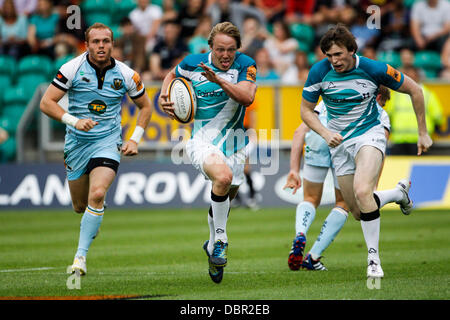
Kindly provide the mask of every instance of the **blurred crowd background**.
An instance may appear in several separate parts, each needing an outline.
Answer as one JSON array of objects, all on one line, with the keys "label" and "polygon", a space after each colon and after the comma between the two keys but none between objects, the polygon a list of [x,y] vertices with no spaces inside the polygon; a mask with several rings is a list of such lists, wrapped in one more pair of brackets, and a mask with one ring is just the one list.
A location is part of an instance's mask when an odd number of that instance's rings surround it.
[{"label": "blurred crowd background", "polygon": [[[187,54],[208,52],[207,38],[212,26],[221,21],[230,21],[239,27],[242,37],[241,51],[254,58],[258,67],[257,81],[285,85],[303,84],[312,64],[325,57],[317,45],[320,39],[330,26],[340,22],[346,24],[357,39],[359,54],[388,63],[409,75],[419,82],[427,80],[450,82],[450,2],[446,0],[251,0],[58,0],[0,0],[1,13],[0,18],[0,129],[0,138],[6,134],[13,135],[17,118],[39,84],[49,82],[62,64],[85,51],[84,32],[93,22],[103,22],[114,30],[115,49],[112,55],[140,73],[145,83],[161,81],[169,70]],[[80,28],[71,29],[70,19],[79,19]],[[77,11],[66,10],[76,4],[81,10],[81,15],[74,17]],[[438,123],[439,117],[439,109],[434,117]],[[373,5],[374,11],[367,12],[367,8]],[[379,28],[369,28],[378,22]]]}]

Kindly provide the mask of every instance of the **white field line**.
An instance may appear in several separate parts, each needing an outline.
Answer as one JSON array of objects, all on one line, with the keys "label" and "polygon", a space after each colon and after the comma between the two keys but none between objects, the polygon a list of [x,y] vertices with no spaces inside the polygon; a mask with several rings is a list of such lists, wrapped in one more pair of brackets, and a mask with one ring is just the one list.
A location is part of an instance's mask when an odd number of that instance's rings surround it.
[{"label": "white field line", "polygon": [[12,272],[10,273],[17,272],[21,272],[36,271],[49,270],[58,269],[55,267],[40,267],[38,268],[34,268],[16,269],[8,269],[0,270],[0,273],[7,273]]}]

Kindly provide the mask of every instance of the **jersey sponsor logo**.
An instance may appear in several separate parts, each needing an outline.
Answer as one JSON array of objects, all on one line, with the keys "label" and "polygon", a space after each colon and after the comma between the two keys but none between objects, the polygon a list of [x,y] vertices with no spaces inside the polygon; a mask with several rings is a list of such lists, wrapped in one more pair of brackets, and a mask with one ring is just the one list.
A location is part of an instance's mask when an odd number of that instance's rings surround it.
[{"label": "jersey sponsor logo", "polygon": [[255,66],[251,66],[247,68],[247,74],[246,76],[247,80],[254,81],[256,81],[256,68]]},{"label": "jersey sponsor logo", "polygon": [[401,78],[401,73],[397,70],[388,64],[386,73],[394,79],[395,81],[400,82]]},{"label": "jersey sponsor logo", "polygon": [[355,80],[355,83],[358,85],[362,86],[363,88],[367,88],[367,83],[363,82],[358,82],[360,81]]},{"label": "jersey sponsor logo", "polygon": [[107,107],[106,103],[100,100],[95,100],[88,104],[88,108],[90,112],[95,114],[97,115],[101,115],[105,113],[107,108]]},{"label": "jersey sponsor logo", "polygon": [[143,88],[143,85],[139,75],[136,71],[133,76],[132,77],[132,78],[136,85],[136,90],[139,91]]},{"label": "jersey sponsor logo", "polygon": [[342,103],[346,102],[359,103],[363,102],[366,99],[370,97],[370,93],[361,93],[359,97],[349,98],[336,98],[328,97],[328,100],[335,103]]},{"label": "jersey sponsor logo", "polygon": [[225,92],[223,91],[205,91],[199,90],[196,92],[197,96],[204,97],[221,97],[225,95]]},{"label": "jersey sponsor logo", "polygon": [[111,84],[111,88],[116,89],[114,90],[119,90],[123,87],[123,83],[122,79],[116,78],[114,80],[113,78],[113,83]]}]

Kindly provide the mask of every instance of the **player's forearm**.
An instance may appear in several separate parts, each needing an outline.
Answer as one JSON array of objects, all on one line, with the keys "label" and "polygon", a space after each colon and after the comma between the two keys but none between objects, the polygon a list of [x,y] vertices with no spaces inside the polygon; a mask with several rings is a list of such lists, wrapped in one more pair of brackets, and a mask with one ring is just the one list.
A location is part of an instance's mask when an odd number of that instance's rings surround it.
[{"label": "player's forearm", "polygon": [[161,94],[166,94],[167,92],[168,87],[171,81],[175,78],[176,78],[175,71],[175,69],[172,69],[165,77],[162,84],[161,89]]},{"label": "player's forearm", "polygon": [[411,98],[418,125],[418,131],[419,135],[423,135],[428,134],[425,116],[425,111],[424,98],[422,89],[418,86],[418,89],[414,90],[411,95]]},{"label": "player's forearm", "polygon": [[243,83],[233,84],[223,79],[219,78],[220,79],[218,83],[228,96],[235,101],[244,106],[247,107],[253,103],[255,97],[256,89],[256,85],[252,84],[253,85],[247,85],[244,81],[244,85]]},{"label": "player's forearm", "polygon": [[326,140],[326,134],[328,133],[328,129],[325,127],[323,125],[313,110],[314,109],[307,107],[302,101],[301,112],[301,116],[303,120],[303,121],[309,128],[317,133],[321,136]]},{"label": "player's forearm", "polygon": [[143,101],[145,101],[140,108],[137,119],[136,126],[139,126],[145,129],[148,125],[150,121],[153,111],[152,105],[149,99],[147,98]]},{"label": "player's forearm", "polygon": [[40,110],[45,114],[51,118],[58,121],[61,121],[62,117],[66,112],[58,103],[48,98],[44,95],[45,96],[41,99],[40,106]]},{"label": "player's forearm", "polygon": [[151,101],[146,93],[138,98],[134,100],[134,101],[139,109],[139,111],[137,119],[136,126],[132,135],[130,139],[138,143],[139,143],[141,139],[145,132],[145,128],[146,128],[151,118],[153,110]]},{"label": "player's forearm", "polygon": [[301,159],[303,154],[303,148],[305,140],[305,137],[306,133],[309,129],[303,122],[296,130],[293,137],[292,142],[290,158],[290,170],[297,172],[299,172],[300,168]]}]

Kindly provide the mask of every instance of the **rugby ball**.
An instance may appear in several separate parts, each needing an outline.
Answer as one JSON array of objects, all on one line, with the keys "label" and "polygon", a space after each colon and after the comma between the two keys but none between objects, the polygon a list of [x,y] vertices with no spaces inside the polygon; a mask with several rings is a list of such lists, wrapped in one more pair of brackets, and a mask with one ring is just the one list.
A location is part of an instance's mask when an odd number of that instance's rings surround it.
[{"label": "rugby ball", "polygon": [[171,81],[168,87],[168,95],[169,101],[173,102],[174,112],[177,121],[181,123],[188,123],[192,121],[195,115],[197,103],[196,98],[191,82],[181,77],[177,77]]}]

